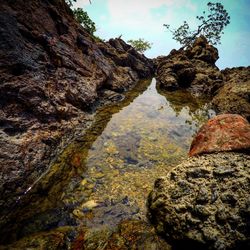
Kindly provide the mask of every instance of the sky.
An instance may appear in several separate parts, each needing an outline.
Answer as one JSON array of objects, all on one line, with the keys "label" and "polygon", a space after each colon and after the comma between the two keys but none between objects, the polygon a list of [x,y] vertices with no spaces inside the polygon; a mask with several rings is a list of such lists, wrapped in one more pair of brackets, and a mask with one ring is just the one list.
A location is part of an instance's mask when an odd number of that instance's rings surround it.
[{"label": "sky", "polygon": [[[133,39],[143,38],[153,44],[151,49],[143,53],[150,58],[154,58],[160,55],[168,55],[173,48],[177,49],[182,46],[172,39],[172,34],[163,27],[163,24],[169,24],[173,28],[178,28],[185,20],[189,23],[191,28],[196,29],[198,22],[196,15],[202,15],[203,10],[207,10],[208,0],[92,0],[90,5],[89,0],[78,0],[74,5],[75,8],[80,7],[87,11],[91,19],[95,22],[97,29],[96,35],[103,39],[107,40],[118,37],[122,34],[122,39],[126,41]],[[220,57],[216,64],[221,70],[227,67],[250,66],[250,0],[218,0],[210,2],[220,2],[228,12],[231,18],[231,23],[226,27],[222,36],[221,45],[217,45]]]}]

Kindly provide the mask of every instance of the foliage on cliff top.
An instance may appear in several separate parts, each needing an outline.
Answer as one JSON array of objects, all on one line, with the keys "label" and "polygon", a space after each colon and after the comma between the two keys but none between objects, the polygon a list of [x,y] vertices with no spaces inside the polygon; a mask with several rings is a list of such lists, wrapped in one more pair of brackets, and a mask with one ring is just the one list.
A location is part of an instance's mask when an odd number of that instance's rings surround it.
[{"label": "foliage on cliff top", "polygon": [[96,28],[95,24],[90,18],[88,15],[88,13],[81,8],[76,8],[78,9],[74,9],[73,11],[75,18],[79,23],[83,25],[83,26],[89,33],[93,35],[93,34],[96,30]]},{"label": "foliage on cliff top", "polygon": [[[95,24],[91,19],[86,11],[85,11],[81,8],[76,8],[78,9],[73,9],[73,13],[75,18],[87,31],[88,32],[92,35],[93,35],[96,30],[96,28]],[[71,9],[73,5],[73,2],[75,2],[78,0],[65,0],[65,1]],[[92,2],[89,0],[90,4]]]},{"label": "foliage on cliff top", "polygon": [[130,44],[139,52],[142,53],[146,51],[146,50],[151,48],[152,45],[153,44],[147,41],[142,38],[138,38],[140,39],[132,40],[133,39],[126,41]]}]

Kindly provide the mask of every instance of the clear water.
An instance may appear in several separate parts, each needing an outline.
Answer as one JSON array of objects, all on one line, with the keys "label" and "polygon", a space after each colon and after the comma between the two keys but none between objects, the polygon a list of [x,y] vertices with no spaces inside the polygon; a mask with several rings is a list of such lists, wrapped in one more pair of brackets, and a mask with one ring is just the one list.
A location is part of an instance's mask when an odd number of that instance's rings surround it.
[{"label": "clear water", "polygon": [[134,89],[127,93],[125,100],[115,105],[102,108],[96,116],[96,122],[83,138],[79,138],[66,149],[52,168],[51,173],[39,184],[42,186],[51,182],[48,193],[42,198],[36,194],[34,202],[22,213],[23,219],[21,224],[23,236],[36,232],[49,230],[63,226],[72,226],[83,225],[90,228],[105,225],[112,227],[116,226],[119,222],[125,219],[133,219],[146,220],[146,200],[156,178],[165,174],[174,166],[187,157],[188,150],[194,135],[198,129],[206,120],[215,115],[204,99],[194,97],[186,91],[168,92],[157,90],[155,79],[144,81]]},{"label": "clear water", "polygon": [[[101,224],[107,224],[114,225],[126,218],[146,219],[146,200],[156,178],[167,173],[173,167],[186,157],[193,137],[197,130],[206,120],[214,115],[214,111],[210,109],[205,100],[196,98],[186,91],[168,92],[156,90],[156,82],[154,78],[152,81],[142,81],[140,88],[128,93],[127,98],[131,102],[127,105],[121,104],[103,108],[97,115],[97,126],[93,126],[83,140],[83,144],[75,144],[69,152],[67,158],[75,168],[77,173],[70,176],[63,190],[60,200],[67,205],[77,204],[72,212],[76,220],[85,221],[86,225],[95,227]],[[136,97],[131,100],[131,96],[136,92]]]}]

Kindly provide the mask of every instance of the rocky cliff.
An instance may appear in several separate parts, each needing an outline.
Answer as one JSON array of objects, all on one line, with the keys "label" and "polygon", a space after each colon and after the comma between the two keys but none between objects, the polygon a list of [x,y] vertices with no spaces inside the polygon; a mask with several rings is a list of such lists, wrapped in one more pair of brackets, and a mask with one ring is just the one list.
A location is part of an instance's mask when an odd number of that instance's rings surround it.
[{"label": "rocky cliff", "polygon": [[19,195],[23,194],[38,177],[45,172],[63,135],[69,135],[76,126],[83,128],[91,118],[90,111],[101,96],[112,95],[116,92],[121,92],[133,86],[139,79],[150,77],[153,73],[153,62],[137,52],[130,46],[120,39],[111,39],[108,43],[98,41],[90,35],[74,20],[72,12],[63,0],[36,0],[26,1],[22,0],[10,1],[0,0],[0,6],[0,155],[0,207],[8,209],[9,203],[15,201]]},{"label": "rocky cliff", "polygon": [[239,67],[230,69],[228,68],[222,71],[221,71],[223,75],[224,79],[224,84],[222,88],[220,88],[218,92],[214,97],[212,101],[213,106],[221,113],[229,113],[240,114],[244,116],[250,122],[250,66],[246,67]]}]

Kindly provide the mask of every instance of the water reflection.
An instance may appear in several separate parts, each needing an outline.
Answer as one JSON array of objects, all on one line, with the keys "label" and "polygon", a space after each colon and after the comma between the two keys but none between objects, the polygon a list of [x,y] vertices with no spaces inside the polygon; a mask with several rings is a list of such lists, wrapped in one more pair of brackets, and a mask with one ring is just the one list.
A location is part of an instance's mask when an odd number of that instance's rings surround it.
[{"label": "water reflection", "polygon": [[[199,127],[209,118],[214,115],[213,111],[209,109],[204,99],[198,99],[194,97],[189,93],[184,91],[172,92],[157,92],[155,78],[145,91],[117,113],[113,115],[111,120],[107,124],[105,128],[93,143],[87,154],[85,163],[86,169],[84,177],[91,180],[96,179],[94,186],[94,191],[90,198],[94,200],[105,200],[129,197],[129,200],[140,209],[140,216],[145,215],[145,200],[154,180],[161,175],[169,171],[170,167],[178,163],[181,159],[185,158],[191,142],[192,137]],[[95,177],[98,172],[99,178]]]},{"label": "water reflection", "polygon": [[20,212],[21,221],[16,232],[21,230],[27,234],[67,225],[73,226],[81,224],[93,227],[104,224],[113,226],[125,219],[145,219],[146,210],[145,205],[146,198],[156,178],[167,173],[172,166],[178,163],[187,156],[188,149],[195,132],[207,119],[214,115],[204,99],[197,99],[189,93],[184,91],[170,92],[164,92],[156,89],[156,83],[154,78],[151,82],[145,81],[128,93],[125,100],[115,105],[102,108],[97,114],[95,124],[89,130],[84,137],[79,138],[67,148],[54,165],[48,175],[38,184],[31,197],[31,201],[28,207]]}]

